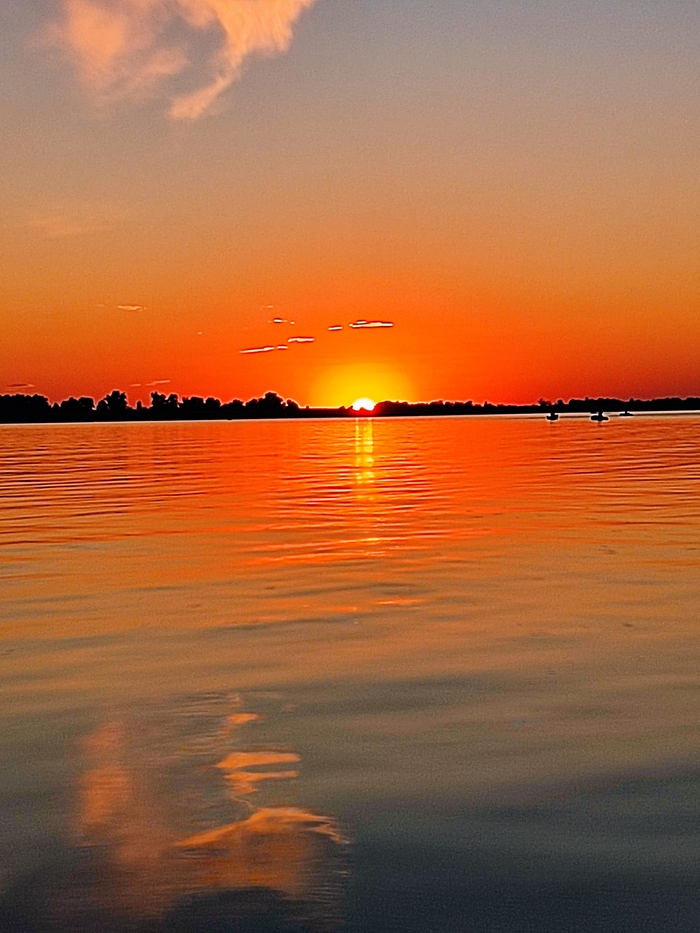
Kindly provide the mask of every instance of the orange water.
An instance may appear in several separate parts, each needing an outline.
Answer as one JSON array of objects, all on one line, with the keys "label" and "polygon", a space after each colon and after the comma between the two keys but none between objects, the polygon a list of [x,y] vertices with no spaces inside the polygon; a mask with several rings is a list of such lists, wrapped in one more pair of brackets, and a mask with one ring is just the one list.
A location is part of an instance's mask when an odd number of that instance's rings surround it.
[{"label": "orange water", "polygon": [[700,820],[698,648],[700,513],[700,422],[694,417],[629,418],[595,426],[588,421],[499,418],[0,427],[0,759],[0,874],[7,917],[54,917],[37,931],[197,929],[212,923],[180,910],[182,897],[247,923],[245,893],[271,931],[293,922],[317,931],[345,923],[350,930],[639,930],[694,929]]}]

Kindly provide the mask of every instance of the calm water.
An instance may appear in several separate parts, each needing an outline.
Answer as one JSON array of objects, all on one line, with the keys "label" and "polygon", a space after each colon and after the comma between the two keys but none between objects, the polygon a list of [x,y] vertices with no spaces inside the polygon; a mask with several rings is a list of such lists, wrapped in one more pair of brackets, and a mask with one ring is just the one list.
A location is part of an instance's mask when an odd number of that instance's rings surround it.
[{"label": "calm water", "polygon": [[0,930],[40,933],[213,933],[217,931],[399,933],[700,930],[700,420],[692,417],[633,418],[596,425],[586,420],[492,419],[0,427]]}]

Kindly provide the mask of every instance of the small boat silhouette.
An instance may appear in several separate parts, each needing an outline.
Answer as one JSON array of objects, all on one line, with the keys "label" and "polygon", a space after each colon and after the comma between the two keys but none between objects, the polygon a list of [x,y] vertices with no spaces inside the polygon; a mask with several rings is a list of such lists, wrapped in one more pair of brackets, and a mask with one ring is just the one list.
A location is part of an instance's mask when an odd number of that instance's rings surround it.
[{"label": "small boat silhouette", "polygon": [[602,422],[607,421],[610,419],[601,411],[591,415],[591,421],[598,422]]},{"label": "small boat silhouette", "polygon": [[556,411],[552,411],[547,414],[546,419],[547,420],[551,422],[555,422],[559,419],[559,415]]}]

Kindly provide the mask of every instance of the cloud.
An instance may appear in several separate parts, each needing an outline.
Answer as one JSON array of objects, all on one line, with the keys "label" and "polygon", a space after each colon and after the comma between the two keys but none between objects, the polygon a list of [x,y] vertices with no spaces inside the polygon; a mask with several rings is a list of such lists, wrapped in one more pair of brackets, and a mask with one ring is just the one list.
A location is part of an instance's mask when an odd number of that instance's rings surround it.
[{"label": "cloud", "polygon": [[[167,81],[185,73],[204,71],[204,80],[194,91],[170,96],[169,114],[173,119],[194,120],[209,110],[222,93],[239,77],[243,63],[249,56],[282,54],[290,47],[294,24],[304,10],[312,6],[317,0],[59,0],[63,15],[49,30],[49,42],[63,50],[74,65],[85,85],[99,102],[136,98],[156,94]],[[202,32],[216,33],[219,40],[215,49],[201,61],[194,61],[187,41]]]},{"label": "cloud", "polygon": [[311,343],[315,341],[315,337],[303,336],[294,336],[288,338],[287,343]]},{"label": "cloud", "polygon": [[238,352],[244,354],[254,354],[270,352],[276,349],[274,346],[262,346],[264,347],[259,347],[243,349]]},{"label": "cloud", "polygon": [[145,384],[146,387],[152,387],[160,385],[165,385],[170,383],[172,381],[169,379],[161,379],[159,380],[155,380],[151,382]]},{"label": "cloud", "polygon": [[35,385],[30,383],[23,383],[19,382],[21,383],[16,383],[6,384],[6,389],[26,389],[35,388]]},{"label": "cloud", "polygon": [[146,310],[145,306],[137,305],[118,305],[116,309],[131,312],[135,312],[142,311]]},{"label": "cloud", "polygon": [[104,232],[109,230],[116,224],[126,219],[126,211],[114,205],[106,204],[73,202],[53,204],[33,212],[25,219],[25,226],[36,231],[47,238],[54,239],[68,238]]},{"label": "cloud", "polygon": [[341,325],[333,325],[328,327],[328,331],[333,332],[335,332],[343,330],[343,326]]},{"label": "cloud", "polygon": [[350,323],[350,327],[354,329],[360,329],[391,328],[394,326],[393,322],[374,320],[372,321],[361,319],[354,322]]}]

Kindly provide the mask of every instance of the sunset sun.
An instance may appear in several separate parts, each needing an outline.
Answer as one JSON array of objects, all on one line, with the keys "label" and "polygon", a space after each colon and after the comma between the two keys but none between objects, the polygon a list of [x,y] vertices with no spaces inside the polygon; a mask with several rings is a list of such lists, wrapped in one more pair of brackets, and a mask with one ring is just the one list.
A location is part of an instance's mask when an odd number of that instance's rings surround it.
[{"label": "sunset sun", "polygon": [[371,399],[366,397],[362,397],[355,400],[352,405],[352,409],[357,412],[364,411],[370,412],[374,410],[375,406],[375,402]]}]

